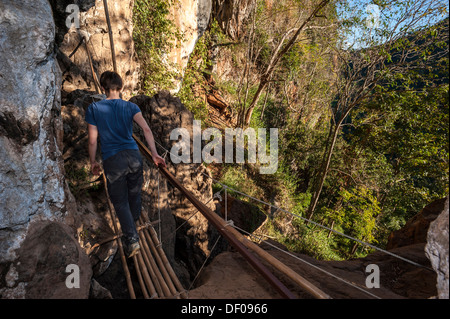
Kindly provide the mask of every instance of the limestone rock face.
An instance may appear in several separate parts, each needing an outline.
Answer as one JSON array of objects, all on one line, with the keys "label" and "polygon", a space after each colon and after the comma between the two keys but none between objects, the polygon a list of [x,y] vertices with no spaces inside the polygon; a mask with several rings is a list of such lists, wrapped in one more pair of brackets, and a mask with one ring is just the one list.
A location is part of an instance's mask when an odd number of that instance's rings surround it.
[{"label": "limestone rock face", "polygon": [[[74,231],[62,223],[69,210],[70,202],[67,196],[70,192],[65,184],[62,154],[62,127],[60,99],[61,72],[54,53],[55,26],[53,20],[52,10],[47,0],[25,0],[21,2],[7,0],[0,2],[0,54],[2,58],[0,65],[0,298],[86,298],[89,292],[91,268],[86,257],[75,239]],[[65,283],[68,275],[65,271],[68,264],[76,264],[81,270],[80,282],[84,288],[70,290]]]},{"label": "limestone rock face", "polygon": [[248,19],[251,13],[255,9],[256,1],[254,0],[213,0],[213,7],[212,11],[213,15],[218,22],[222,30],[229,36],[234,40],[239,40],[244,32],[244,23],[246,19]]},{"label": "limestone rock face", "polygon": [[15,250],[23,239],[30,221],[34,219],[52,219],[62,215],[65,209],[65,199],[62,160],[60,160],[62,137],[61,132],[62,122],[59,116],[60,110],[60,95],[58,87],[61,82],[60,71],[53,52],[55,30],[51,9],[47,1],[41,0],[37,1],[31,0],[22,1],[20,5],[15,1],[5,0],[0,3],[0,54],[2,58],[0,65],[0,250],[1,262],[12,260],[16,258]]},{"label": "limestone rock face", "polygon": [[[204,33],[208,25],[210,17],[212,5],[212,0],[181,0],[172,3],[170,10],[171,19],[175,24],[179,31],[184,34],[184,38],[179,43],[175,43],[174,49],[168,54],[168,61],[177,65],[179,71],[180,71],[181,79],[190,57],[198,40]],[[177,92],[181,87],[181,81],[178,81],[174,86],[172,93]]]},{"label": "limestone rock face", "polygon": [[445,203],[445,207],[441,213],[430,225],[427,235],[427,243],[425,249],[426,254],[430,261],[437,275],[437,287],[438,297],[441,299],[449,299],[449,200],[447,196]]}]

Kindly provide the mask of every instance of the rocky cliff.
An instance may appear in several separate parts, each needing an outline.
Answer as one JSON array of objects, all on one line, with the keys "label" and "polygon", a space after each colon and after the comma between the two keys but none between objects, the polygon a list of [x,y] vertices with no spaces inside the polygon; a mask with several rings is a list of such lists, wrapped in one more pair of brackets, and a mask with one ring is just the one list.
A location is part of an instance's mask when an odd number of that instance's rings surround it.
[{"label": "rocky cliff", "polygon": [[[65,215],[70,214],[69,191],[65,181],[62,154],[62,125],[60,97],[61,73],[55,54],[55,29],[51,5],[46,1],[23,1],[20,5],[15,1],[7,1],[0,2],[0,29],[1,39],[0,52],[2,59],[0,66],[0,212],[0,272],[1,276],[0,293],[3,297],[34,297],[47,296],[86,297],[89,291],[90,267],[86,267],[88,260],[75,238],[73,229],[68,228],[64,223]],[[64,282],[66,265],[74,262],[84,269],[82,278],[83,288],[68,292]],[[50,286],[55,288],[45,290]]]},{"label": "rocky cliff", "polygon": [[[91,246],[114,234],[102,185],[89,175],[84,110],[94,100],[104,98],[97,94],[92,69],[98,74],[113,67],[107,24],[102,1],[43,1],[26,1],[20,5],[13,1],[2,1],[0,5],[1,54],[3,58],[0,64],[0,173],[0,294],[2,298],[88,298],[91,284],[98,286],[92,279],[103,274],[113,261],[117,248],[114,242],[109,242],[95,250]],[[162,179],[158,182],[157,171],[148,164],[145,169],[144,207],[152,219],[161,219],[163,244],[171,261],[175,263],[176,225],[192,214],[193,208]],[[133,48],[132,33],[132,13],[133,1],[108,1],[117,61],[117,68],[127,84],[124,91],[124,99],[129,99],[138,87],[139,68]],[[192,115],[170,94],[162,93],[152,99],[148,97],[136,97],[134,101],[141,106],[152,126],[158,141],[169,148],[168,139],[162,139],[172,128],[192,125]],[[211,233],[205,220],[197,214],[184,226],[183,251],[189,265],[180,265],[177,270],[188,281],[187,267],[196,270],[202,261],[197,257],[208,253],[208,237]],[[212,196],[210,183],[203,178],[204,167],[180,166],[170,168],[176,176],[187,184],[205,202]],[[194,32],[189,39],[195,42],[206,26],[210,11],[207,4],[194,2],[183,4],[200,8],[204,19],[189,28]],[[67,289],[65,280],[69,273],[65,268],[71,264],[79,265],[81,289]],[[66,21],[75,9],[79,11],[71,26]],[[180,23],[186,25],[193,22],[185,13]],[[194,47],[183,51],[186,56]],[[74,4],[77,8],[68,10],[68,6]],[[180,7],[176,10],[187,11]]]},{"label": "rocky cliff", "polygon": [[[0,298],[73,298],[128,297],[115,242],[110,240],[98,247],[94,245],[113,236],[113,228],[102,183],[88,172],[87,136],[84,113],[89,104],[104,97],[96,91],[92,68],[98,73],[112,68],[111,48],[102,0],[51,1],[43,0],[23,0],[19,6],[14,0],[3,0],[0,4],[0,179]],[[307,256],[302,257],[350,280],[363,284],[365,265],[377,262],[385,274],[381,298],[427,298],[433,296],[448,297],[448,217],[442,217],[444,208],[435,204],[433,212],[426,210],[409,224],[413,227],[394,235],[390,242],[393,251],[426,264],[429,257],[438,277],[427,270],[419,270],[377,253],[360,260],[340,262],[318,262]],[[146,163],[143,206],[150,219],[158,222],[157,231],[161,236],[163,248],[186,288],[211,251],[218,234],[184,197],[167,182],[150,163]],[[174,128],[183,127],[192,132],[193,115],[170,92],[160,92],[152,97],[133,94],[138,90],[139,66],[133,48],[132,1],[109,0],[109,4],[118,68],[126,82],[124,97],[139,105],[152,127],[157,143],[169,151],[174,142],[168,138]],[[227,243],[221,240],[210,257],[218,255],[196,283],[197,288],[191,291],[190,298],[277,298],[275,292],[257,277],[240,256],[227,250]],[[185,32],[187,40],[169,56],[184,68],[198,38],[204,31],[212,14],[226,33],[234,40],[242,35],[242,22],[253,8],[253,1],[185,0],[173,6],[172,14],[178,26]],[[169,170],[190,190],[219,214],[225,214],[218,201],[212,201],[212,185],[207,168],[197,164],[173,164],[169,163]],[[340,284],[317,274],[315,283],[337,298],[361,297],[359,293],[343,289]],[[245,224],[254,207],[229,197],[228,215],[239,225]],[[80,289],[68,289],[66,283],[71,270],[68,265],[76,265],[80,270]],[[77,4],[80,27],[67,25],[69,4]],[[312,274],[311,270],[286,259],[286,263],[301,274]],[[283,261],[285,257],[271,247],[263,246]],[[299,297],[309,298],[303,292],[297,291]],[[160,147],[160,155],[169,156]]]},{"label": "rocky cliff", "polygon": [[187,66],[190,56],[193,51],[198,40],[203,34],[207,27],[210,19],[212,3],[212,0],[182,0],[174,2],[171,6],[170,18],[178,29],[183,35],[182,39],[177,40],[172,51],[168,53],[168,61],[175,64],[180,72],[179,80],[175,82],[172,92],[176,92],[180,89],[184,72]]}]

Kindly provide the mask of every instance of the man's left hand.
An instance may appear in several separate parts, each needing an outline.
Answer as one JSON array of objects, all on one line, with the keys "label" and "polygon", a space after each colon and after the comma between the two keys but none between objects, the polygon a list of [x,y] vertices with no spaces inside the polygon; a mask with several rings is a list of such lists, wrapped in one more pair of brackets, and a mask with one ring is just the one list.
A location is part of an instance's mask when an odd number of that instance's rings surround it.
[{"label": "man's left hand", "polygon": [[95,161],[96,162],[91,163],[91,172],[92,174],[98,176],[96,175],[100,175],[101,167],[99,163]]}]

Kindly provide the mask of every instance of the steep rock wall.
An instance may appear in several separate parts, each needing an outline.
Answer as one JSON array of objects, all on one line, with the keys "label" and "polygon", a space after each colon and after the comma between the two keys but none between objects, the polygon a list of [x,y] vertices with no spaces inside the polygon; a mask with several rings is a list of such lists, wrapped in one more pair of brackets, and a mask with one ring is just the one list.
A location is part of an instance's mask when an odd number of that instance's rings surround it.
[{"label": "steep rock wall", "polygon": [[[3,1],[0,5],[0,25],[2,37],[0,52],[3,61],[0,65],[0,137],[1,178],[0,199],[2,237],[7,235],[10,230],[20,228],[25,230],[31,218],[45,217],[50,218],[59,214],[64,207],[64,189],[61,163],[59,159],[61,140],[60,130],[62,123],[59,117],[59,94],[60,72],[53,53],[53,39],[55,33],[51,9],[46,1],[29,1],[19,6],[13,1]],[[18,247],[12,241],[1,246],[1,254],[7,260],[16,257],[10,249]]]},{"label": "steep rock wall", "polygon": [[256,4],[256,0],[213,0],[212,9],[212,15],[217,21],[223,32],[229,36],[232,40],[239,41],[245,32],[244,23],[249,17],[252,12],[255,8]]},{"label": "steep rock wall", "polygon": [[[60,115],[60,93],[61,73],[55,58],[54,49],[55,26],[50,5],[46,0],[24,0],[19,4],[15,1],[5,0],[0,3],[0,54],[2,58],[0,65],[0,239],[0,296],[5,297],[62,297],[69,296],[86,297],[89,290],[88,278],[90,268],[86,267],[83,278],[84,289],[73,292],[68,291],[61,279],[64,275],[66,266],[65,261],[74,262],[81,266],[86,266],[87,260],[75,240],[73,231],[60,223],[69,212],[66,199],[67,189],[64,178],[63,162],[61,158],[62,140],[62,123]],[[53,272],[45,269],[46,260],[55,259],[64,247],[72,249],[65,255],[68,259],[52,264]],[[66,288],[56,293],[50,289],[36,290],[32,282],[44,282],[49,285],[58,283]],[[32,260],[25,257],[27,253],[21,249],[28,244],[40,245]],[[45,233],[46,240],[40,238],[44,225],[49,231]],[[43,240],[39,243],[34,242],[38,238]]]},{"label": "steep rock wall", "polygon": [[169,19],[173,21],[180,32],[184,35],[183,38],[175,43],[172,51],[168,53],[168,61],[175,64],[180,72],[180,80],[174,83],[174,88],[170,91],[175,94],[181,88],[182,80],[190,56],[193,51],[198,40],[204,33],[208,25],[210,17],[212,5],[212,0],[181,0],[172,2]]}]

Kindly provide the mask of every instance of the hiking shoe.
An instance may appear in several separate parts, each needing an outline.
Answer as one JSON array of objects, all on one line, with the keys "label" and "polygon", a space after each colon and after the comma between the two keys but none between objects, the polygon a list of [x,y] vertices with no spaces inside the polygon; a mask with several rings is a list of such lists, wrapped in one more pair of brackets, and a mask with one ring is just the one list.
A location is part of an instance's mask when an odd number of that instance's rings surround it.
[{"label": "hiking shoe", "polygon": [[138,253],[140,249],[140,245],[138,241],[137,241],[135,242],[134,242],[129,245],[127,245],[127,254],[128,258],[132,257]]}]

